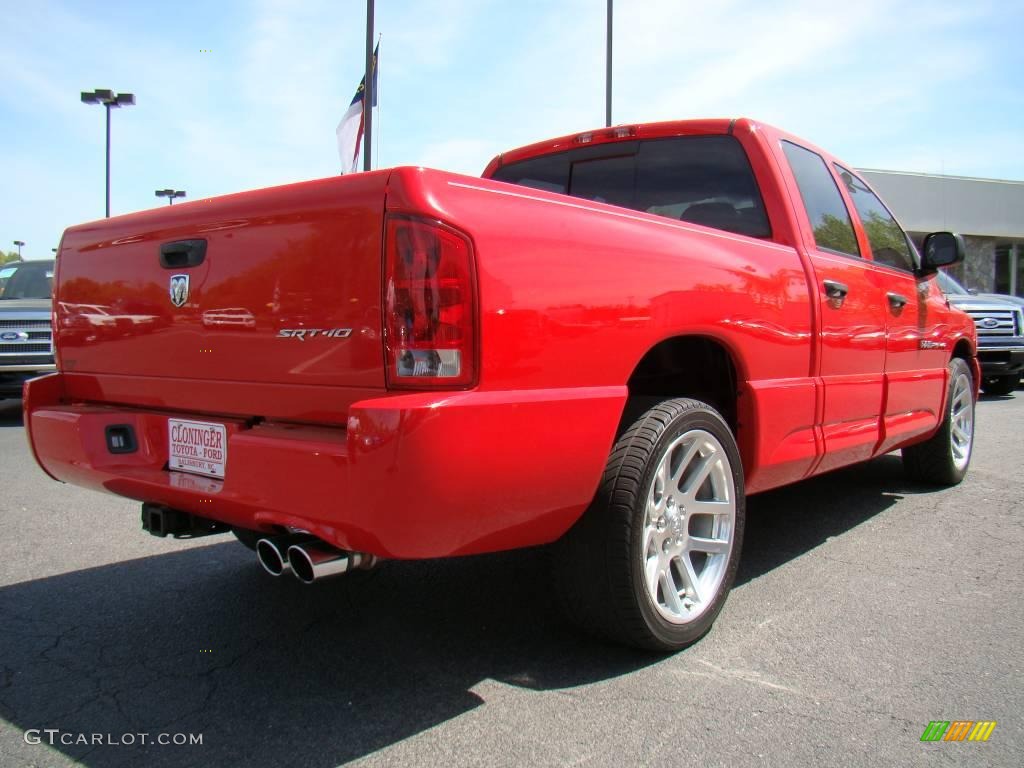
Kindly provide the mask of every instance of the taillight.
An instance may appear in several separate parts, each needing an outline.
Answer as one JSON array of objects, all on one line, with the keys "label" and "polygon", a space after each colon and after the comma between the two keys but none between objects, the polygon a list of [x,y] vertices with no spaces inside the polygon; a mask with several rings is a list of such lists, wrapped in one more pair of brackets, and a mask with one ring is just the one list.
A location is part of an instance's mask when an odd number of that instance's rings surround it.
[{"label": "taillight", "polygon": [[408,388],[443,387],[463,388],[476,384],[476,294],[472,245],[465,236],[439,222],[396,214],[388,214],[385,227],[384,336],[388,386]]}]

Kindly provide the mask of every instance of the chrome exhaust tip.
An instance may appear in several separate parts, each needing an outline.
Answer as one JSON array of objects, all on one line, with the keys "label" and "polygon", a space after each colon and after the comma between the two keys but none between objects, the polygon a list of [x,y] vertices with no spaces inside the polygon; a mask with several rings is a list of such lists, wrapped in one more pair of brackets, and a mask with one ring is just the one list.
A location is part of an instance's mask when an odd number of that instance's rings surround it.
[{"label": "chrome exhaust tip", "polygon": [[376,563],[376,558],[369,554],[343,551],[319,542],[304,544],[294,544],[287,549],[287,557],[290,568],[296,577],[304,583],[311,584],[320,579],[345,573],[361,568],[368,569]]},{"label": "chrome exhaust tip", "polygon": [[263,538],[258,541],[256,547],[257,560],[261,566],[268,574],[277,577],[291,570],[288,554],[289,547],[295,544],[315,540],[312,536],[305,534],[289,534],[273,538]]}]

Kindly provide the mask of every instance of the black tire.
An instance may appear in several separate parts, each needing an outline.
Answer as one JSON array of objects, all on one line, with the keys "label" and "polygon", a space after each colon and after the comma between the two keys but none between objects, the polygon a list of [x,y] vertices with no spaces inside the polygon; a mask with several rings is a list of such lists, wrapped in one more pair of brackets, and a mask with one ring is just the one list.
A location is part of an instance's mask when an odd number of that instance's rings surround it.
[{"label": "black tire", "polygon": [[268,536],[268,534],[261,532],[247,529],[237,528],[232,528],[232,532],[239,542],[249,549],[255,551],[259,540]]},{"label": "black tire", "polygon": [[1012,394],[1017,388],[1020,376],[1016,375],[1004,375],[998,376],[982,377],[982,390],[985,394],[1003,396]]},{"label": "black tire", "polygon": [[[587,632],[625,645],[659,651],[676,651],[699,640],[708,631],[722,608],[736,575],[742,544],[745,503],[743,472],[734,438],[724,419],[708,404],[688,398],[660,401],[635,420],[614,444],[594,502],[575,525],[552,549],[552,571],[557,593],[567,618]],[[700,581],[713,561],[713,572],[707,571],[715,586],[706,586],[704,597],[696,599],[701,611],[688,617],[686,603],[695,592],[679,587],[674,604],[683,615],[670,622],[660,596],[668,596],[658,585],[649,590],[646,571],[656,559],[654,583],[666,572],[674,585],[681,579],[681,559],[663,569],[659,546],[673,543],[662,541],[653,549],[647,549],[656,535],[675,536],[675,544],[703,535],[705,543],[722,535],[732,542],[727,551],[714,556],[684,551],[692,572],[697,573],[693,555],[697,554],[701,566]],[[708,465],[714,456],[724,456],[727,461],[717,463],[714,477],[697,484],[686,476],[691,464],[679,465],[676,486],[681,501],[663,498],[659,503],[672,504],[672,528],[662,527],[664,534],[652,534],[653,518],[648,516],[648,504],[658,489],[655,474],[664,459],[670,469],[678,451],[690,450],[684,441],[691,438],[709,448],[693,448],[681,462],[699,459]],[[735,501],[732,521],[715,515],[687,513],[684,502],[698,508],[700,494],[713,485],[728,489],[728,498]],[[710,521],[712,533],[692,533],[695,520]],[[680,487],[686,483],[693,492],[692,500],[687,500]],[[662,482],[662,498],[673,492],[671,484]],[[665,522],[667,512],[658,518],[659,525]],[[703,436],[713,436],[717,446]]]},{"label": "black tire", "polygon": [[[961,358],[953,358],[949,364],[949,389],[943,422],[936,433],[929,440],[902,449],[904,469],[907,475],[913,479],[936,485],[950,486],[959,484],[967,474],[973,447],[973,434],[975,399],[973,379],[969,365]],[[955,397],[959,381],[961,387],[966,384],[969,403],[960,403],[969,409],[970,439],[966,447],[966,461],[963,456],[964,448],[954,440],[953,422],[959,407]]]}]

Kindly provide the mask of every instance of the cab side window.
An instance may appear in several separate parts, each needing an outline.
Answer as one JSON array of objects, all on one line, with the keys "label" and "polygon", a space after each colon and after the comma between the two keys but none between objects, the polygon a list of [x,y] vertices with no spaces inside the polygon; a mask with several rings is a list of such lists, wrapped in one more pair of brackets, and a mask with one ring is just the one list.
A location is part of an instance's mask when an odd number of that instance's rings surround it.
[{"label": "cab side window", "polygon": [[915,270],[916,264],[906,235],[882,202],[859,178],[843,167],[836,165],[836,169],[845,184],[859,216],[871,247],[873,258],[876,262],[911,272]]},{"label": "cab side window", "polygon": [[860,252],[850,216],[837,185],[822,157],[807,149],[787,141],[782,141],[783,149],[795,178],[813,231],[816,244],[820,249],[859,258]]}]

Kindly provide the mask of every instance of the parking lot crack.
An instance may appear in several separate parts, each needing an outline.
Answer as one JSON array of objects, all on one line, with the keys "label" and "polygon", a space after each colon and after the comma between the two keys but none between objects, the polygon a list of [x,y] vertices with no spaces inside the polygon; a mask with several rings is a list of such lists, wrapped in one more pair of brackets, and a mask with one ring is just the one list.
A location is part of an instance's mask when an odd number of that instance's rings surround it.
[{"label": "parking lot crack", "polygon": [[709,668],[719,675],[739,680],[760,686],[793,694],[800,694],[799,691],[791,687],[765,679],[757,672],[752,670],[732,669],[727,669],[713,664],[707,661],[699,660],[699,663]]}]

